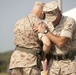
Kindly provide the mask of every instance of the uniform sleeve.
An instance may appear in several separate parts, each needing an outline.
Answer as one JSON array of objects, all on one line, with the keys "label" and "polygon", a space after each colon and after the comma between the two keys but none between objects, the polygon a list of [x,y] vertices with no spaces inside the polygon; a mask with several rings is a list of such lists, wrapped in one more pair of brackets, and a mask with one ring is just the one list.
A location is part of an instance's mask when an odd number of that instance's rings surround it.
[{"label": "uniform sleeve", "polygon": [[64,24],[64,26],[61,32],[60,36],[64,36],[69,38],[72,39],[73,32],[75,29],[76,28],[74,19],[70,18],[67,18]]},{"label": "uniform sleeve", "polygon": [[42,33],[38,33],[38,37],[40,41],[42,37],[46,35]]}]

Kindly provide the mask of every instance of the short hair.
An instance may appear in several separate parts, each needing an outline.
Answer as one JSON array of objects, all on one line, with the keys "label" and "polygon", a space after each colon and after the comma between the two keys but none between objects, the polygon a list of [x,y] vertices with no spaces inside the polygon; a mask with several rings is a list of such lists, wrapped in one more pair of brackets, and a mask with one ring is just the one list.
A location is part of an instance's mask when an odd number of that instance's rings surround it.
[{"label": "short hair", "polygon": [[39,1],[35,2],[34,6],[35,5],[38,5],[42,7],[42,9],[45,4],[44,2],[37,2]]}]

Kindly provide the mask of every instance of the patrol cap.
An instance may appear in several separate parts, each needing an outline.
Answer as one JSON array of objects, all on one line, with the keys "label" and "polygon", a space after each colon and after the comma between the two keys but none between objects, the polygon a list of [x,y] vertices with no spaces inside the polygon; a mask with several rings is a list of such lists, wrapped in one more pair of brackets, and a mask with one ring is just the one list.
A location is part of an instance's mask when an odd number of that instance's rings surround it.
[{"label": "patrol cap", "polygon": [[34,5],[40,5],[42,7],[46,4],[43,2],[36,1]]},{"label": "patrol cap", "polygon": [[51,21],[54,21],[57,17],[59,8],[57,2],[53,1],[46,3],[43,8],[43,11],[47,14],[45,15],[50,14]]}]

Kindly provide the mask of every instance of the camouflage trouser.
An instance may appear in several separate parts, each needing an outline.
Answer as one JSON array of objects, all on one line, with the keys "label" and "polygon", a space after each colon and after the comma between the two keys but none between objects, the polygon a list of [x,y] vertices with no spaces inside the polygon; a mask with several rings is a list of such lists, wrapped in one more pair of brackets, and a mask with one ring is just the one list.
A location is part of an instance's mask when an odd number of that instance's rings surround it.
[{"label": "camouflage trouser", "polygon": [[11,75],[41,75],[41,71],[36,67],[31,67],[33,68],[15,68],[11,70]]},{"label": "camouflage trouser", "polygon": [[[53,60],[52,64],[50,61],[49,66],[49,70],[48,75],[76,75],[76,61],[74,59],[73,61],[69,60],[64,60],[56,61],[58,60]],[[50,67],[50,65],[51,65],[51,66]]]},{"label": "camouflage trouser", "polygon": [[[62,73],[56,74],[52,72],[50,72],[50,75],[66,75],[64,74],[60,74]],[[68,75],[76,75],[76,73],[72,73],[70,74],[65,74]]]}]

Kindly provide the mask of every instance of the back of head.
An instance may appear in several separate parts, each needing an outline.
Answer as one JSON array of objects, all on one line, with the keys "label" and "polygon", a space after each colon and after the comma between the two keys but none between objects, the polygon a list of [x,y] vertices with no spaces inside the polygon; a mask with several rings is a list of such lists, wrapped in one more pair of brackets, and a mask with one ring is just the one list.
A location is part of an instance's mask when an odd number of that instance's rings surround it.
[{"label": "back of head", "polygon": [[42,8],[44,8],[42,7],[46,4],[42,2],[37,2],[39,1],[35,2],[34,6],[38,6]]},{"label": "back of head", "polygon": [[39,1],[35,2],[34,6],[32,10],[32,13],[37,15],[38,17],[43,10],[43,7],[45,3],[41,2],[37,2]]}]

